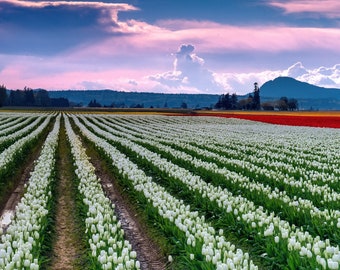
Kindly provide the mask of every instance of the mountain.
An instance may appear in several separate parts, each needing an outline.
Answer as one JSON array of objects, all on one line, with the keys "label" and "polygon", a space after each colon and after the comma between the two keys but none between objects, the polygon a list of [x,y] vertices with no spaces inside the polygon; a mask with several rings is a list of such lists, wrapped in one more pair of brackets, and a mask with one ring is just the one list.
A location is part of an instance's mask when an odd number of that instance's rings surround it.
[{"label": "mountain", "polygon": [[310,99],[308,98],[318,99],[333,98],[340,99],[340,89],[319,87],[314,85],[299,81],[293,78],[289,77],[280,77],[269,81],[263,84],[261,88],[261,96],[266,97],[275,97],[279,98],[285,96],[300,99]]},{"label": "mountain", "polygon": [[300,109],[310,109],[310,108],[322,110],[340,110],[340,89],[319,87],[314,85],[299,81],[295,79],[288,77],[279,77],[263,84],[260,90],[261,98],[262,101],[265,101],[273,99],[278,99],[282,97],[293,98],[298,100]]},{"label": "mountain", "polygon": [[134,92],[128,92],[109,90],[68,90],[64,91],[49,91],[49,96],[52,98],[58,98],[62,97],[66,98],[73,103],[87,106],[92,99],[104,106],[109,106],[114,103],[116,107],[122,107],[120,106],[130,107],[142,105],[146,108],[152,107],[157,108],[169,107],[170,108],[181,108],[182,103],[186,103],[188,108],[196,108],[213,107],[216,103],[218,101],[219,95],[202,94],[170,94],[156,93]]}]

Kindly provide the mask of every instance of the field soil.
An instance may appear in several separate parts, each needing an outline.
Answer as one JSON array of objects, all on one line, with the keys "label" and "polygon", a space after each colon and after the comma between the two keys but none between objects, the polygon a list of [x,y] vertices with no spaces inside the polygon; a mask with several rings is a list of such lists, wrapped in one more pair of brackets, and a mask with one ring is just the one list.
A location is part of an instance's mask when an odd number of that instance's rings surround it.
[{"label": "field soil", "polygon": [[86,247],[82,238],[81,228],[77,224],[76,216],[77,218],[75,199],[74,175],[70,149],[68,145],[64,128],[62,128],[60,133],[56,165],[57,171],[57,182],[56,190],[57,198],[56,202],[55,233],[55,239],[52,250],[51,262],[50,263],[48,269],[61,270],[82,269],[86,269],[84,259],[86,252]]}]

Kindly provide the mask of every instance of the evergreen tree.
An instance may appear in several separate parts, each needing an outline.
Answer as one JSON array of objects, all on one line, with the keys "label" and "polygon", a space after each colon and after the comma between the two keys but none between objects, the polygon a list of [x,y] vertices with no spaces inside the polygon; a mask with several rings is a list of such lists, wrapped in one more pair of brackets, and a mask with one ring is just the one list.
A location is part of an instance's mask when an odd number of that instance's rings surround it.
[{"label": "evergreen tree", "polygon": [[35,94],[35,105],[41,107],[49,107],[51,105],[51,101],[47,90],[39,89]]},{"label": "evergreen tree", "polygon": [[88,107],[102,107],[102,105],[96,101],[96,99],[92,100],[91,100],[88,105]]},{"label": "evergreen tree", "polygon": [[259,89],[258,84],[256,81],[254,84],[254,89],[253,104],[252,109],[255,110],[259,110],[261,109],[260,96],[260,87]]},{"label": "evergreen tree", "polygon": [[9,101],[9,105],[14,106],[24,106],[25,104],[25,96],[24,91],[17,89],[17,90],[13,91],[15,90],[10,91]]},{"label": "evergreen tree", "polygon": [[34,94],[32,89],[25,86],[24,89],[24,105],[27,106],[31,106],[35,105],[35,101]]},{"label": "evergreen tree", "polygon": [[231,102],[230,95],[228,92],[224,97],[223,104],[223,108],[226,110],[230,110],[231,108]]},{"label": "evergreen tree", "polygon": [[0,107],[4,106],[6,104],[7,96],[7,90],[5,86],[4,85],[0,85]]},{"label": "evergreen tree", "polygon": [[231,109],[233,110],[237,110],[239,107],[238,102],[238,98],[236,94],[237,93],[233,93],[231,97],[230,104],[231,102]]}]

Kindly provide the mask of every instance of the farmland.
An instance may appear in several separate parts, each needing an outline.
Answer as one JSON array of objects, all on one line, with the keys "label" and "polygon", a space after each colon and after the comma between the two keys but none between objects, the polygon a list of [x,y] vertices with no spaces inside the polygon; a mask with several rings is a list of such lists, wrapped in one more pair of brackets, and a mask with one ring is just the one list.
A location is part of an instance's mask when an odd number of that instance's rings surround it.
[{"label": "farmland", "polygon": [[[2,215],[0,233],[0,269],[339,269],[340,257],[340,165],[340,129],[335,128],[339,117],[319,115],[307,119],[294,118],[291,114],[284,119],[287,125],[275,125],[284,118],[276,117],[274,124],[263,123],[266,117],[259,119],[228,115],[198,114],[194,117],[148,114],[73,113],[51,112],[0,112],[0,198]],[[321,127],[327,118],[327,128],[307,127],[312,118]]]}]

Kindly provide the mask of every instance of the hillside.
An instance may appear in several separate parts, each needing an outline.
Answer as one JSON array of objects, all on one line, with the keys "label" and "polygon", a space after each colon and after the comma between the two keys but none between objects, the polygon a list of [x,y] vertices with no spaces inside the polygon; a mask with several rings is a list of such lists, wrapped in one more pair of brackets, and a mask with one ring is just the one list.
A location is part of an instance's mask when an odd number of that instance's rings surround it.
[{"label": "hillside", "polygon": [[134,92],[127,92],[108,90],[88,90],[84,91],[78,90],[68,90],[66,91],[50,91],[49,94],[51,98],[58,98],[62,97],[66,98],[71,102],[87,106],[90,101],[96,99],[97,102],[104,106],[110,106],[113,102],[117,107],[123,105],[126,107],[136,106],[138,104],[142,105],[146,108],[153,107],[157,108],[161,107],[180,108],[183,102],[187,104],[188,108],[198,108],[211,107],[218,101],[219,95],[199,94],[168,94],[156,93]]},{"label": "hillside", "polygon": [[280,77],[269,81],[262,85],[261,90],[261,97],[262,101],[266,100],[277,99],[284,96],[290,98],[294,98],[298,100],[300,109],[310,109],[310,108],[322,110],[340,110],[340,89],[330,88],[326,88],[320,87],[303,82],[297,80],[289,77]]},{"label": "hillside", "polygon": [[340,99],[340,89],[319,87],[314,85],[299,81],[295,79],[288,77],[280,77],[269,81],[262,85],[261,90],[261,95],[265,97],[280,97],[283,95],[300,99],[311,99],[309,98],[318,99],[322,99],[333,98]]},{"label": "hillside", "polygon": [[[188,108],[212,108],[219,99],[219,95],[215,94],[172,94],[156,93],[134,92],[127,92],[108,90],[68,90],[64,91],[49,91],[50,98],[58,98],[63,97],[68,99],[71,103],[83,106],[87,106],[91,100],[95,100],[103,106],[110,106],[113,104],[117,107],[133,107],[141,104],[145,108],[162,108],[166,107],[171,108],[180,108],[182,103],[186,103]],[[282,97],[293,98],[297,99],[299,104],[299,109],[304,110],[340,110],[340,89],[323,88],[303,82],[297,80],[289,77],[280,77],[267,82],[261,86],[260,91],[261,101],[277,100]],[[239,100],[246,98],[248,95],[238,96]]]}]

